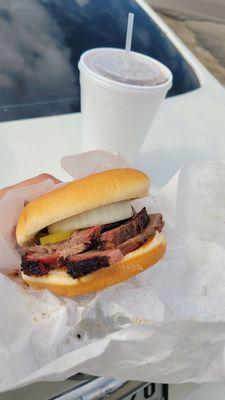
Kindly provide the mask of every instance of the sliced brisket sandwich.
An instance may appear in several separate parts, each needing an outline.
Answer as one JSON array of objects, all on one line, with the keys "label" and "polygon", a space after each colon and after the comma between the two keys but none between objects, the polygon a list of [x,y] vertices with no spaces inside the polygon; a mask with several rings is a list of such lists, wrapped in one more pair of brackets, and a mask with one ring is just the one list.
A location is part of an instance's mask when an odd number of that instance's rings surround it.
[{"label": "sliced brisket sandwich", "polygon": [[161,232],[164,224],[161,213],[148,214],[144,206],[140,211],[134,210],[129,201],[147,196],[150,184],[150,180],[143,172],[129,168],[111,170],[91,175],[58,188],[34,200],[23,208],[16,229],[16,236],[22,260],[21,265],[22,277],[29,286],[38,289],[46,288],[58,295],[71,296],[84,294],[100,290],[127,279],[153,265],[163,257],[166,249],[166,241]]}]

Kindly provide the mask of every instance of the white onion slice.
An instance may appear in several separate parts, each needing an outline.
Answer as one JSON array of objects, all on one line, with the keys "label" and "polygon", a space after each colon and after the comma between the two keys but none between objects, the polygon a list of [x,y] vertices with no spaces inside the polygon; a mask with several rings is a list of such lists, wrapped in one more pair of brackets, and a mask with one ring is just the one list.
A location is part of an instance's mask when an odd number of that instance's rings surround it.
[{"label": "white onion slice", "polygon": [[67,231],[81,229],[97,225],[102,225],[115,222],[129,218],[133,215],[132,207],[128,201],[120,201],[122,202],[113,203],[93,209],[65,219],[52,224],[48,226],[49,233],[55,233],[61,231]]}]

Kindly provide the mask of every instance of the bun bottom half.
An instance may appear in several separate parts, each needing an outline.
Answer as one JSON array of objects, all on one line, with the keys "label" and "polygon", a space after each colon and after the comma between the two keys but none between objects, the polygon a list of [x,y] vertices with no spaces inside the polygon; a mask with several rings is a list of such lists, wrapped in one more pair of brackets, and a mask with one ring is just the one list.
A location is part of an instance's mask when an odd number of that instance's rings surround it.
[{"label": "bun bottom half", "polygon": [[166,240],[161,233],[156,232],[155,237],[148,241],[138,249],[127,254],[117,263],[84,276],[78,279],[74,279],[68,275],[64,268],[50,271],[47,276],[38,277],[25,275],[22,271],[22,278],[28,285],[34,289],[47,289],[56,295],[67,296],[75,296],[92,293],[126,280],[135,275],[147,269],[159,261],[164,256],[166,249]]}]

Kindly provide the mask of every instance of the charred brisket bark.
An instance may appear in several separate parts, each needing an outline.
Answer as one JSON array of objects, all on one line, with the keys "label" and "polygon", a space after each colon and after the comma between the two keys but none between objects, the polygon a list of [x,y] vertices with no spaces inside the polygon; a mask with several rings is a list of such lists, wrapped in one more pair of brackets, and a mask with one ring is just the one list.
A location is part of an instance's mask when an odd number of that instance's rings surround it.
[{"label": "charred brisket bark", "polygon": [[98,257],[94,257],[91,259],[81,260],[76,262],[68,261],[67,264],[68,269],[67,271],[70,276],[75,279],[86,275],[90,273],[109,266],[108,256],[96,256]]},{"label": "charred brisket bark", "polygon": [[65,264],[68,268],[68,273],[74,278],[78,278],[87,274],[116,263],[122,258],[123,254],[118,248],[113,250],[99,251],[92,251],[86,252],[82,254],[77,255],[68,257],[65,261]]},{"label": "charred brisket bark", "polygon": [[40,276],[47,275],[51,269],[55,269],[57,267],[58,263],[58,255],[51,255],[43,257],[34,257],[32,253],[25,256],[22,256],[22,260],[21,267],[22,271],[27,275],[33,276]]}]

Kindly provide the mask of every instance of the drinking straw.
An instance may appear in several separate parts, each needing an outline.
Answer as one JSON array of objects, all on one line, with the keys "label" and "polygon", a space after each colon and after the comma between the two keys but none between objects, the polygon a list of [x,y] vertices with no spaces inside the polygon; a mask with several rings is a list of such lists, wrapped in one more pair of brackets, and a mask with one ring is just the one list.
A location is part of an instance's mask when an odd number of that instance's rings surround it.
[{"label": "drinking straw", "polygon": [[127,30],[126,35],[126,41],[125,48],[126,52],[130,52],[131,48],[132,37],[133,29],[134,13],[129,13],[128,16]]}]

